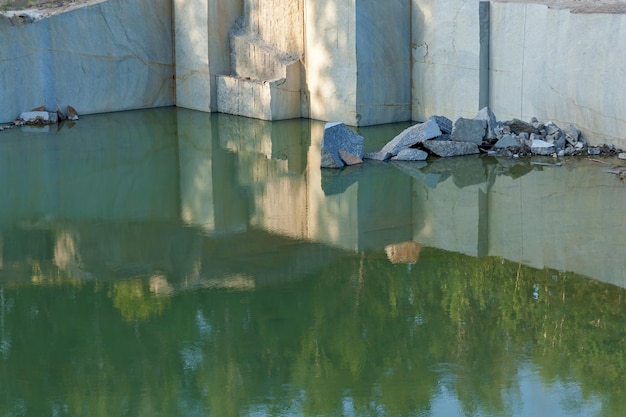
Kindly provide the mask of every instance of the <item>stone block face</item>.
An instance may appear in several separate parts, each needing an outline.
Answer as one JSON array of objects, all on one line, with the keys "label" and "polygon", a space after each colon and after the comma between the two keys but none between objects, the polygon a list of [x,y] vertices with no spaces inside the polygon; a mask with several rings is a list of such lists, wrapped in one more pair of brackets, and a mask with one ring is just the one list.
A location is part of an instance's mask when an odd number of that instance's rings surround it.
[{"label": "stone block face", "polygon": [[423,121],[434,114],[443,115],[453,118],[461,117],[472,118],[475,114],[479,101],[479,54],[480,50],[479,35],[479,10],[477,2],[468,2],[461,0],[412,0],[412,26],[413,30],[411,47],[413,63],[412,78],[412,120]]},{"label": "stone block face", "polygon": [[486,120],[458,118],[454,123],[451,135],[451,141],[470,142],[481,145],[486,134],[486,128],[487,124]]},{"label": "stone block face", "polygon": [[174,58],[172,54],[172,22],[171,3],[166,0],[157,0],[148,3],[142,0],[110,0],[49,17],[30,23],[14,25],[0,19],[0,52],[3,62],[13,62],[8,68],[3,66],[0,72],[0,122],[14,120],[22,111],[43,105],[48,108],[70,104],[82,114],[99,113],[151,107],[169,106],[175,104],[174,89]]},{"label": "stone block face", "polygon": [[410,0],[396,0],[394,1],[355,1],[356,25],[356,57],[357,87],[356,105],[357,123],[361,126],[411,120],[411,39]]},{"label": "stone block face", "polygon": [[352,165],[362,162],[363,152],[364,138],[351,130],[343,123],[335,122],[325,124],[321,148],[321,168],[341,168],[346,165]]},{"label": "stone block face", "polygon": [[435,141],[428,141],[423,144],[424,147],[434,154],[440,157],[449,157],[476,154],[480,152],[476,143],[451,141],[441,141],[437,140]]},{"label": "stone block face", "polygon": [[300,62],[295,62],[286,69],[287,77],[274,81],[261,81],[241,78],[233,76],[218,76],[216,84],[217,94],[217,111],[225,113],[267,120],[281,120],[301,117],[300,68]]}]

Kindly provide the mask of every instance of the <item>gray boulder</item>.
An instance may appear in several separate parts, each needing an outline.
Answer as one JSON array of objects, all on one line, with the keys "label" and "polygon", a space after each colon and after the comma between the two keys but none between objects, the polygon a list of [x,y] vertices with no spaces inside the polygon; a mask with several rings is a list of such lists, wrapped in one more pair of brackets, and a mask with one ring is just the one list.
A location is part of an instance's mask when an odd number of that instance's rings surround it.
[{"label": "gray boulder", "polygon": [[23,120],[26,124],[46,124],[57,123],[58,118],[56,113],[52,113],[45,111],[31,111],[29,112],[22,112],[19,118]]},{"label": "gray boulder", "polygon": [[549,156],[555,153],[555,149],[554,145],[547,142],[539,139],[532,140],[531,148],[531,152],[537,155]]},{"label": "gray boulder", "polygon": [[531,133],[538,133],[538,129],[530,123],[529,123],[515,118],[505,123],[510,129],[513,132],[518,133],[522,133],[522,132],[530,134]]},{"label": "gray boulder", "polygon": [[485,139],[491,140],[497,138],[496,129],[498,123],[495,115],[492,110],[488,107],[483,107],[477,114],[474,119],[477,120],[484,120],[486,123],[486,132]]},{"label": "gray boulder", "polygon": [[363,157],[363,144],[364,140],[362,136],[358,135],[347,127],[344,123],[334,122],[325,124],[324,134],[321,147],[321,168],[341,168],[349,164],[345,161],[358,161],[352,157],[357,157],[360,161]]},{"label": "gray boulder", "polygon": [[521,145],[521,143],[518,138],[511,134],[506,134],[495,143],[494,147],[499,149],[511,147],[516,147]]},{"label": "gray boulder", "polygon": [[438,156],[443,157],[461,156],[464,155],[477,154],[480,152],[477,143],[452,141],[427,141],[422,145],[432,153]]},{"label": "gray boulder", "polygon": [[397,155],[391,158],[391,160],[396,161],[423,161],[427,159],[428,153],[424,151],[417,149],[410,148],[399,151]]},{"label": "gray boulder", "polygon": [[382,161],[386,160],[391,158],[391,154],[387,152],[377,151],[379,152],[371,152],[364,155],[364,159],[368,159]]},{"label": "gray boulder", "polygon": [[482,144],[484,138],[486,133],[486,128],[487,124],[486,120],[458,118],[455,122],[452,129],[451,138],[452,141],[465,142],[470,142],[478,145]]},{"label": "gray boulder", "polygon": [[440,116],[436,115],[431,117],[431,119],[435,120],[440,129],[443,134],[449,134],[452,132],[453,122],[448,118],[444,116]]},{"label": "gray boulder", "polygon": [[426,122],[412,126],[404,130],[390,141],[381,149],[380,154],[389,154],[390,157],[396,156],[401,150],[409,148],[418,143],[422,143],[430,139],[440,136],[442,133],[437,123],[434,118],[429,118]]}]

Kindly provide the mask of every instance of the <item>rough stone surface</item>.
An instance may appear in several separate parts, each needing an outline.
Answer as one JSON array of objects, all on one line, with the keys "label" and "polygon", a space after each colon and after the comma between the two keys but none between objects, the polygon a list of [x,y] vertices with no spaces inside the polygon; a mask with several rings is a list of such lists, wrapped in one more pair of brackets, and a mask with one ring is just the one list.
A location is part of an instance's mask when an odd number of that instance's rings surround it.
[{"label": "rough stone surface", "polygon": [[364,155],[364,158],[367,159],[382,161],[386,160],[391,158],[392,157],[391,153],[378,151],[379,152],[371,152]]},{"label": "rough stone surface", "polygon": [[520,146],[521,144],[518,138],[511,134],[507,134],[502,137],[495,143],[494,147],[502,149],[503,148],[513,147]]},{"label": "rough stone surface", "polygon": [[437,123],[433,118],[429,118],[426,122],[409,127],[395,137],[382,148],[380,152],[384,154],[388,153],[392,156],[396,156],[401,150],[409,148],[418,143],[422,143],[430,139],[440,136],[442,133]]},{"label": "rough stone surface", "polygon": [[143,108],[169,106],[175,104],[173,75],[175,71],[172,49],[172,5],[170,0],[155,0],[148,3],[142,0],[100,2],[42,19],[36,22],[13,25],[0,19],[0,56],[5,64],[0,71],[0,121],[14,120],[22,111],[43,105],[48,109],[54,109],[55,104],[71,103],[84,114],[100,113]]},{"label": "rough stone surface", "polygon": [[555,149],[554,145],[547,142],[539,139],[532,140],[531,149],[532,152],[538,155],[542,155],[549,156],[555,153]]},{"label": "rough stone surface", "polygon": [[487,123],[486,120],[459,118],[455,122],[452,130],[451,137],[451,141],[468,142],[474,143],[478,145],[482,144],[485,135]]},{"label": "rough stone surface", "polygon": [[19,117],[19,118],[23,120],[27,123],[47,123],[51,122],[50,117],[50,113],[46,111],[31,111],[29,112],[22,112]]},{"label": "rough stone surface", "polygon": [[530,123],[515,118],[509,121],[503,122],[510,128],[512,132],[519,133],[527,133],[529,134],[534,133],[538,133],[538,129]]},{"label": "rough stone surface", "polygon": [[441,157],[447,157],[477,154],[480,152],[477,144],[469,142],[447,141],[427,141],[422,145],[427,149],[434,154]]},{"label": "rough stone surface", "polygon": [[430,117],[435,120],[440,129],[443,135],[444,134],[449,134],[452,132],[453,122],[448,118],[444,116],[440,116],[437,115]]},{"label": "rough stone surface", "polygon": [[423,161],[427,159],[428,153],[424,151],[417,149],[407,148],[409,149],[404,149],[400,151],[397,155],[391,158],[391,160],[396,161]]},{"label": "rough stone surface", "polygon": [[352,154],[348,152],[343,149],[339,149],[338,153],[339,153],[341,159],[347,166],[356,165],[363,163],[363,162],[362,158],[356,155]]},{"label": "rough stone surface", "polygon": [[492,110],[488,107],[483,107],[477,114],[474,119],[478,120],[482,120],[486,121],[486,132],[485,139],[491,140],[497,138],[496,131],[497,124],[497,120],[495,115]]},{"label": "rough stone surface", "polygon": [[333,122],[325,124],[324,134],[321,147],[321,168],[340,168],[346,165],[339,152],[341,150],[359,158],[363,158],[363,144],[364,140],[362,136],[358,135],[342,123]]}]

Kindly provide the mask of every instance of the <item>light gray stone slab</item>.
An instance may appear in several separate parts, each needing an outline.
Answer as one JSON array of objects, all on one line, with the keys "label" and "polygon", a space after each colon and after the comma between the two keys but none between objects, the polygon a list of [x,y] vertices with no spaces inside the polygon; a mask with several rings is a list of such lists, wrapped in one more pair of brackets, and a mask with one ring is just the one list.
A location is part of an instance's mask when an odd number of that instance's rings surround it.
[{"label": "light gray stone slab", "polygon": [[497,141],[494,147],[500,149],[504,148],[520,146],[522,144],[521,143],[518,138],[517,139],[514,135],[508,134],[506,135],[505,135]]},{"label": "light gray stone slab", "polygon": [[547,142],[539,139],[532,140],[531,148],[531,152],[535,154],[540,155],[549,156],[555,153],[555,149],[554,145]]},{"label": "light gray stone slab", "polygon": [[440,136],[442,133],[438,125],[434,119],[430,118],[426,122],[409,127],[396,136],[381,149],[381,154],[389,154],[392,156],[396,156],[401,150],[409,148],[418,143],[422,143],[430,139]]},{"label": "light gray stone slab", "polygon": [[469,142],[447,141],[427,141],[422,145],[427,149],[434,154],[441,157],[447,157],[477,154],[480,152],[477,144]]},{"label": "light gray stone slab", "polygon": [[391,158],[391,160],[396,161],[425,161],[428,157],[428,153],[422,150],[410,148],[399,151],[397,155]]},{"label": "light gray stone slab", "polygon": [[474,119],[479,120],[483,120],[487,122],[486,128],[486,132],[485,139],[495,139],[497,136],[495,130],[498,123],[495,115],[492,110],[488,107],[483,107],[477,114]]},{"label": "light gray stone slab", "polygon": [[486,133],[486,128],[487,124],[486,120],[459,118],[454,123],[451,135],[451,140],[461,142],[470,142],[478,145],[482,144],[484,138]]}]

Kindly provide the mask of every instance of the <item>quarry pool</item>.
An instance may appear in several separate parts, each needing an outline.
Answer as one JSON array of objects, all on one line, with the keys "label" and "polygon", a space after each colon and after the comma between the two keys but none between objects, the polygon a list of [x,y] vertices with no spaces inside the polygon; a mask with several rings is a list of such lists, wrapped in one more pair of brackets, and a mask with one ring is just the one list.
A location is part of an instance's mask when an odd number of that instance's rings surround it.
[{"label": "quarry pool", "polygon": [[[0,207],[0,416],[614,416],[625,415],[626,395],[626,185],[620,177],[603,171],[620,160],[553,159],[503,160],[481,156],[408,163],[372,162],[342,170],[321,170],[319,151],[324,122],[305,120],[267,122],[233,116],[167,108],[82,117],[77,123],[39,129],[16,129],[0,132],[0,184],[5,196]],[[409,124],[396,124],[359,129],[367,151],[376,150]]]}]

